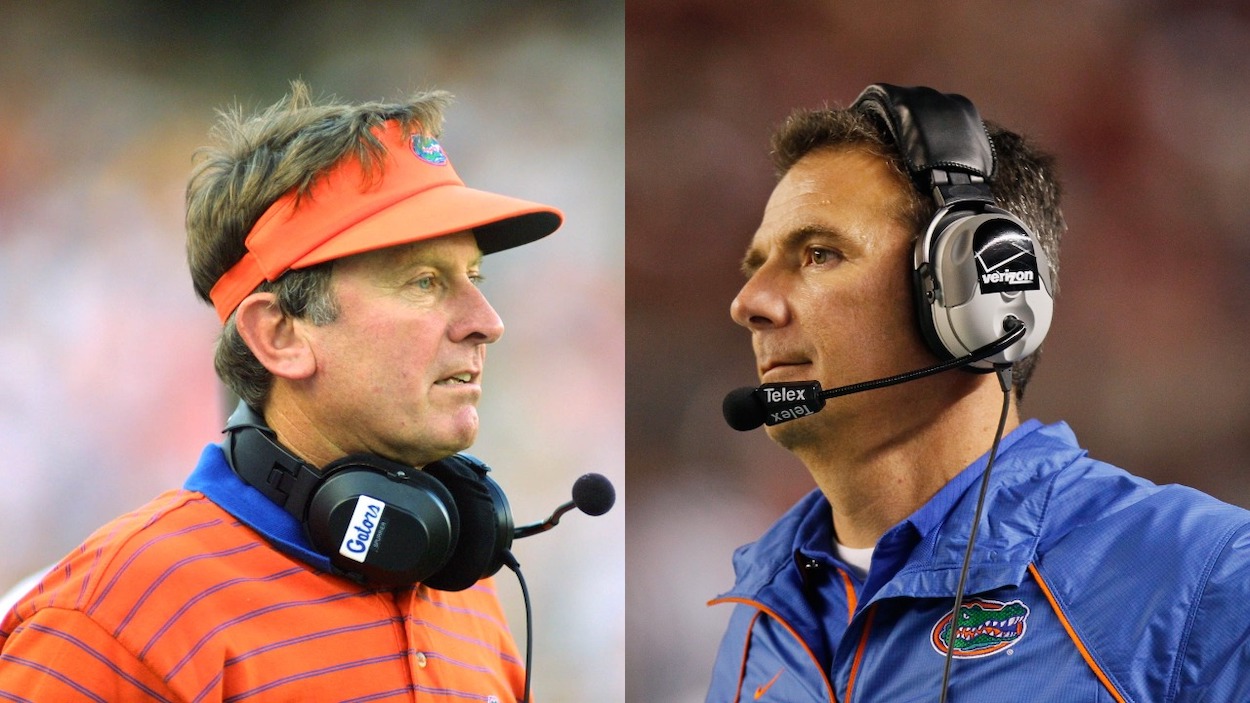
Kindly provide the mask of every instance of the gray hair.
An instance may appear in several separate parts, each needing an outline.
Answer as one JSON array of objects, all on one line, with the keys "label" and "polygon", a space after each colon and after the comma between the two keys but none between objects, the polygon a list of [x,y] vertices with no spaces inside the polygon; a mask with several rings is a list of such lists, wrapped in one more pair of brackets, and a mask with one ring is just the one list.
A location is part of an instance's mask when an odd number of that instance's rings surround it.
[{"label": "gray hair", "polygon": [[[333,98],[314,100],[304,82],[294,81],[289,94],[274,105],[249,116],[238,106],[218,112],[219,120],[212,132],[216,144],[196,151],[199,160],[186,189],[187,258],[194,288],[201,300],[212,303],[209,294],[215,283],[246,254],[245,239],[257,220],[277,199],[294,190],[299,198],[308,194],[318,179],[347,157],[360,161],[367,181],[376,176],[385,150],[371,130],[389,121],[398,120],[409,133],[419,130],[437,137],[443,127],[443,112],[452,97],[443,90],[415,94],[400,102],[349,104]],[[274,293],[281,313],[319,325],[333,322],[339,313],[331,285],[333,261],[287,272],[275,281],[262,283],[256,291]],[[274,380],[238,334],[233,311],[226,321],[216,347],[215,370],[228,388],[254,407],[262,410]]]}]

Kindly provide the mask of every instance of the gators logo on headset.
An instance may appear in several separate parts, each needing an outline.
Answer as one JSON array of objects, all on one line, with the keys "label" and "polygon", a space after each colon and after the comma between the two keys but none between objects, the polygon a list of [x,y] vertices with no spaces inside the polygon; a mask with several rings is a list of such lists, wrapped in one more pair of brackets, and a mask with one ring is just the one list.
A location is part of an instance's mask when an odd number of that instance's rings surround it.
[{"label": "gators logo on headset", "polygon": [[[953,642],[953,656],[957,658],[974,658],[988,656],[1016,644],[1025,635],[1029,607],[1018,599],[1006,603],[987,599],[971,599],[961,605]],[[944,657],[947,653],[947,644],[950,640],[953,613],[948,613],[932,628],[930,640],[934,649]]]}]

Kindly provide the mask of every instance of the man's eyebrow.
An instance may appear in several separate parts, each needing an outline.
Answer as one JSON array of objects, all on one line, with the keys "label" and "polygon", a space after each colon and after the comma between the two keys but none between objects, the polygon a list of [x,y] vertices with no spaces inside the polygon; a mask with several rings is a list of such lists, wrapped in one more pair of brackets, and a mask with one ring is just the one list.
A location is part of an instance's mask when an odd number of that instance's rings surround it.
[{"label": "man's eyebrow", "polygon": [[740,271],[745,277],[750,278],[763,264],[766,257],[756,246],[749,247],[740,264]]},{"label": "man's eyebrow", "polygon": [[[844,233],[839,230],[820,224],[807,224],[789,231],[780,237],[777,247],[786,250],[796,249],[811,240],[819,238],[828,241],[835,248],[844,248],[848,238]],[[749,247],[742,260],[740,266],[742,273],[749,278],[767,261],[767,253],[753,244]]]},{"label": "man's eyebrow", "polygon": [[[458,268],[460,263],[454,255],[435,249],[419,249],[413,248],[394,258],[393,263],[397,270],[404,270],[424,266],[428,266],[441,269],[446,268]],[[467,268],[476,269],[482,266],[485,257],[479,250],[467,263]]]}]

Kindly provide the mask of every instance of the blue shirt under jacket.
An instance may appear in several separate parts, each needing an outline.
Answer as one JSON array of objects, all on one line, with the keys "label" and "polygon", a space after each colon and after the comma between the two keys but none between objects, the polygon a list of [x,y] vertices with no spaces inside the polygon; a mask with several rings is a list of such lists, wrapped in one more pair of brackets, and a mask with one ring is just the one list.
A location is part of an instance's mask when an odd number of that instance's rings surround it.
[{"label": "blue shirt under jacket", "polygon": [[[993,470],[956,628],[949,701],[1115,701],[1157,703],[1250,701],[1250,513],[1183,486],[1159,486],[1088,457],[1067,425],[1028,421],[1004,438]],[[868,576],[862,580],[834,554],[831,507],[818,490],[803,498],[758,541],[739,549],[734,556],[736,585],[712,603],[734,604],[716,661],[707,701],[933,702],[938,699],[951,624],[953,600],[985,464],[984,456],[953,479],[914,514],[885,533],[877,544]]]}]

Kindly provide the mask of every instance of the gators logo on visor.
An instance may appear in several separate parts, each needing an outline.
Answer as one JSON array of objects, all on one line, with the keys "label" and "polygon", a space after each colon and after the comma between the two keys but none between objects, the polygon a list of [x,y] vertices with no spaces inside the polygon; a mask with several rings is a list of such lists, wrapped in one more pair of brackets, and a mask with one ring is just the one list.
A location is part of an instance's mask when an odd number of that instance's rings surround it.
[{"label": "gators logo on visor", "polygon": [[[953,643],[953,656],[957,658],[975,658],[991,655],[1011,646],[1020,640],[1025,633],[1029,608],[1020,599],[1005,603],[986,599],[971,599],[961,605]],[[950,640],[952,613],[948,613],[932,628],[930,640],[933,648],[944,657],[947,653],[947,644]]]},{"label": "gators logo on visor", "polygon": [[437,166],[443,166],[448,162],[447,157],[440,143],[433,137],[426,135],[414,135],[411,139],[411,147],[414,154],[419,158],[427,163]]}]

